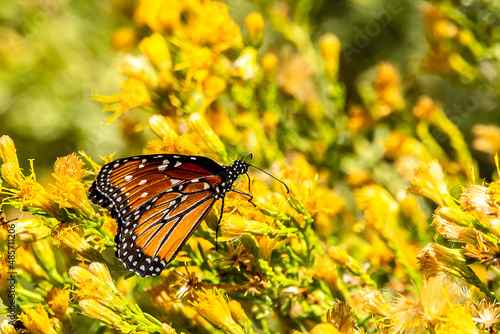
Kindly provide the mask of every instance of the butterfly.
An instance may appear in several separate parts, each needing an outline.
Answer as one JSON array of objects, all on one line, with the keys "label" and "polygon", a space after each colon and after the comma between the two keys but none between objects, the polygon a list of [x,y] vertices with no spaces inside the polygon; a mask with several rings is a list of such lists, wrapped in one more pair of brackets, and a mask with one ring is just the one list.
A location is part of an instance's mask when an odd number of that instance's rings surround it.
[{"label": "butterfly", "polygon": [[169,154],[157,154],[155,155],[142,155],[116,160],[103,166],[89,188],[89,198],[91,202],[106,209],[118,224],[118,229],[115,239],[117,246],[116,255],[127,269],[142,277],[159,275],[168,263],[172,261],[209,212],[217,200],[222,199],[222,205],[219,223],[221,222],[225,195],[231,191],[245,195],[252,199],[252,195],[232,188],[233,183],[241,174],[247,174],[248,167],[253,167],[262,171],[280,182],[289,190],[285,183],[259,168],[239,159],[228,166],[220,165],[207,157]]}]

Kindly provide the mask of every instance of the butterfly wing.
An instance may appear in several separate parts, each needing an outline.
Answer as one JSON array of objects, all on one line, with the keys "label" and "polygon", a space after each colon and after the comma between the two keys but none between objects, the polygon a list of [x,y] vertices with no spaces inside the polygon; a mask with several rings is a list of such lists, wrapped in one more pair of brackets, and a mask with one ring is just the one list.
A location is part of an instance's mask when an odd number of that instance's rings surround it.
[{"label": "butterfly wing", "polygon": [[117,245],[117,255],[126,268],[142,276],[158,275],[168,262],[172,261],[183,246],[209,212],[216,200],[216,189],[224,180],[222,167],[206,157],[174,155],[146,155],[124,159],[120,159],[103,166],[89,190],[89,197],[92,202],[107,209],[120,226],[115,238]]}]

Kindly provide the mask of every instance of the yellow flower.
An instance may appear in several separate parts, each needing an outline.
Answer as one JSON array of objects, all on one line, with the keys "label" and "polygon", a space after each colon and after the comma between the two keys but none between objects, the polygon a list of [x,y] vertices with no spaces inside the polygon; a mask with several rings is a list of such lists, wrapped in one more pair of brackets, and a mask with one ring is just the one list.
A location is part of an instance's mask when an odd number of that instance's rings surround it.
[{"label": "yellow flower", "polygon": [[198,298],[194,301],[190,301],[194,308],[205,318],[212,323],[222,328],[229,333],[236,333],[234,334],[244,333],[243,329],[233,320],[229,307],[227,298],[215,286],[213,290],[202,289],[198,294]]},{"label": "yellow flower", "polygon": [[435,331],[436,334],[477,334],[478,332],[473,320],[472,316],[468,310],[468,306],[458,305],[451,305],[448,311],[444,316],[444,319],[436,326]]},{"label": "yellow flower", "polygon": [[249,333],[252,329],[252,325],[251,321],[247,315],[239,302],[235,300],[230,300],[229,305],[230,311],[231,309],[231,314],[233,318],[239,325],[243,327],[245,333]]},{"label": "yellow flower", "polygon": [[347,125],[350,131],[355,133],[371,127],[376,123],[373,117],[364,106],[356,104],[348,107],[348,116]]},{"label": "yellow flower", "polygon": [[56,317],[62,320],[68,316],[67,312],[69,304],[69,297],[70,293],[69,286],[65,286],[64,288],[60,289],[61,288],[52,287],[51,289],[44,298],[47,303],[51,309],[54,313]]},{"label": "yellow flower", "polygon": [[169,71],[172,66],[172,61],[167,43],[166,42],[162,35],[158,33],[155,33],[149,37],[143,39],[139,45],[139,49],[143,55],[144,55],[161,71]]},{"label": "yellow flower", "polygon": [[[210,75],[203,79],[202,84],[203,91],[207,97],[208,97],[210,102],[225,91],[226,87],[226,81],[222,78],[214,75]],[[208,102],[205,103],[208,104]]]},{"label": "yellow flower", "polygon": [[365,287],[358,292],[363,302],[363,311],[366,312],[384,317],[388,316],[389,305],[384,298],[379,290],[374,290],[369,287]]},{"label": "yellow flower", "polygon": [[151,129],[157,136],[163,140],[172,141],[178,136],[176,132],[171,129],[170,119],[164,116],[157,114],[150,116],[148,122]]},{"label": "yellow flower", "polygon": [[225,3],[219,2],[206,1],[193,8],[196,13],[189,17],[184,31],[187,37],[193,44],[201,46],[207,46],[216,53],[219,53],[233,47],[240,47],[242,43],[241,31],[239,27],[232,19],[229,14],[228,7]]},{"label": "yellow flower", "polygon": [[314,266],[312,272],[314,278],[323,280],[327,283],[329,287],[333,289],[337,289],[338,285],[338,281],[337,268],[334,262],[328,257],[318,257],[315,259]]},{"label": "yellow flower", "polygon": [[382,63],[378,65],[378,72],[373,81],[373,87],[377,94],[377,99],[374,104],[372,114],[375,119],[380,119],[385,117],[397,110],[401,110],[406,106],[402,94],[401,86],[398,73],[393,66],[387,63]]},{"label": "yellow flower", "polygon": [[259,245],[258,250],[263,259],[268,260],[269,260],[271,255],[272,251],[278,248],[291,241],[292,239],[291,237],[280,240],[278,239],[280,238],[272,238],[268,235],[264,235],[264,236],[257,237],[258,245]]},{"label": "yellow flower", "polygon": [[469,296],[469,290],[460,280],[451,278],[445,275],[432,277],[427,279],[422,282],[421,292],[420,297],[412,296],[407,298],[403,297],[397,298],[390,306],[388,313],[388,318],[391,324],[391,333],[423,333],[425,329],[434,328],[437,323],[450,312],[451,308],[456,306],[465,304]]},{"label": "yellow flower", "polygon": [[498,216],[499,208],[495,205],[491,205],[495,202],[492,201],[490,188],[493,189],[496,183],[491,183],[489,188],[483,186],[477,185],[473,185],[467,188],[461,193],[460,198],[461,209],[465,212],[473,213],[479,220],[486,218],[490,218]]},{"label": "yellow flower", "polygon": [[84,237],[84,232],[82,226],[75,223],[63,224],[61,223],[54,231],[54,239],[59,242],[70,248],[75,250],[80,253],[90,249],[91,247],[87,242]]},{"label": "yellow flower", "polygon": [[262,235],[266,235],[272,232],[273,230],[267,223],[259,221],[251,220],[247,219],[242,216],[235,214],[229,216],[226,216],[221,223],[220,228],[222,235],[233,238],[238,238],[245,234]]},{"label": "yellow flower", "polygon": [[129,79],[121,83],[122,92],[109,96],[95,95],[94,98],[99,101],[104,103],[104,110],[113,112],[114,113],[108,120],[109,124],[129,110],[140,107],[149,106],[153,103],[152,102],[148,89],[144,83],[136,79]]},{"label": "yellow flower", "polygon": [[[120,305],[121,303],[118,297],[118,293],[116,288],[113,284],[103,280],[89,271],[79,266],[72,266],[69,271],[69,276],[78,284],[78,288],[75,292],[76,298],[84,300],[88,299],[92,299],[111,307],[113,306]],[[98,270],[96,267],[92,271]]]},{"label": "yellow flower", "polygon": [[447,217],[444,210],[437,209],[435,214],[431,225],[436,228],[436,233],[434,237],[436,239],[438,234],[442,235],[448,240],[453,242],[457,242],[476,245],[477,244],[476,231],[474,228],[458,225],[451,220],[450,221],[450,217]]},{"label": "yellow flower", "polygon": [[430,244],[423,248],[417,257],[420,266],[420,270],[425,277],[429,277],[444,273],[453,275],[466,281],[472,283],[479,279],[466,263],[466,259],[459,250],[447,248],[438,244]]},{"label": "yellow flower", "polygon": [[430,161],[431,157],[424,147],[421,142],[414,138],[403,134],[397,131],[391,131],[388,136],[384,143],[385,149],[385,157],[392,159],[408,155],[414,156],[423,161]]},{"label": "yellow flower", "polygon": [[399,211],[398,203],[394,199],[387,190],[378,185],[369,185],[355,190],[354,193],[357,205],[359,209],[364,210],[364,215],[369,223],[373,225],[377,230],[382,231],[387,228],[394,229],[396,224],[396,216]]},{"label": "yellow flower", "polygon": [[250,45],[254,47],[259,47],[262,43],[264,32],[265,25],[264,20],[261,14],[257,12],[253,12],[246,17],[244,22],[247,34],[247,38]]},{"label": "yellow flower", "polygon": [[314,72],[315,72],[313,67],[304,56],[297,54],[291,54],[288,52],[283,55],[283,59],[278,70],[277,78],[276,79],[278,83],[283,89],[287,93],[293,96],[297,100],[302,103],[305,103],[309,101],[314,101],[318,99],[316,87],[313,78]]},{"label": "yellow flower", "polygon": [[157,87],[158,81],[158,77],[155,71],[152,67],[147,58],[143,56],[139,56],[139,57],[128,54],[123,57],[119,63],[119,69],[122,74],[129,77],[137,80],[153,88]]},{"label": "yellow flower", "polygon": [[430,98],[426,96],[423,96],[418,99],[416,106],[413,109],[414,116],[421,120],[427,121],[432,123],[435,119],[442,111],[440,106]]},{"label": "yellow flower", "polygon": [[336,79],[338,71],[339,61],[340,52],[341,48],[340,42],[336,35],[331,33],[327,33],[321,37],[320,44],[320,49],[325,71],[328,77]]},{"label": "yellow flower", "polygon": [[205,119],[199,113],[194,113],[190,115],[188,122],[189,127],[195,131],[202,138],[205,143],[210,149],[221,157],[223,161],[227,159],[227,155],[226,150],[224,145],[220,139],[215,133]]},{"label": "yellow flower", "polygon": [[26,309],[19,317],[25,327],[35,334],[56,334],[57,332],[54,327],[47,313],[40,303],[36,308]]},{"label": "yellow flower", "polygon": [[52,184],[54,200],[62,207],[73,208],[82,212],[88,217],[93,217],[94,213],[87,196],[85,187],[81,179],[91,173],[83,168],[84,164],[74,153],[70,155],[56,160],[53,176],[57,182],[53,186]]},{"label": "yellow flower", "polygon": [[453,206],[454,200],[449,194],[443,171],[437,160],[434,160],[428,163],[421,163],[419,167],[415,171],[415,175],[411,181],[412,187],[409,191],[422,196],[429,198],[437,204],[441,206]]},{"label": "yellow flower", "polygon": [[141,0],[139,5],[134,14],[134,18],[137,24],[142,25],[147,25],[154,31],[172,34],[178,29],[181,24],[181,12],[184,8],[183,1],[170,1],[167,3],[161,0]]},{"label": "yellow flower", "polygon": [[135,48],[137,36],[136,32],[133,28],[127,27],[120,27],[114,31],[113,35],[111,39],[111,45],[116,51],[131,52]]},{"label": "yellow flower", "polygon": [[484,152],[490,155],[494,155],[496,153],[500,153],[500,127],[493,125],[476,125],[471,129],[475,137],[472,144],[473,148],[479,151]]},{"label": "yellow flower", "polygon": [[83,299],[85,300],[80,300],[78,304],[81,310],[82,314],[91,318],[97,319],[107,324],[112,326],[118,330],[123,329],[126,324],[121,318],[120,316],[107,307],[101,304],[97,301],[93,299]]},{"label": "yellow flower", "polygon": [[275,53],[269,52],[262,57],[261,62],[263,70],[266,76],[270,77],[274,77],[275,73],[276,75],[278,60],[278,58]]},{"label": "yellow flower", "polygon": [[13,140],[9,136],[5,135],[0,138],[0,156],[3,160],[3,164],[1,168],[1,172],[4,179],[14,188],[18,188],[23,179],[21,170],[19,166],[16,150]]}]

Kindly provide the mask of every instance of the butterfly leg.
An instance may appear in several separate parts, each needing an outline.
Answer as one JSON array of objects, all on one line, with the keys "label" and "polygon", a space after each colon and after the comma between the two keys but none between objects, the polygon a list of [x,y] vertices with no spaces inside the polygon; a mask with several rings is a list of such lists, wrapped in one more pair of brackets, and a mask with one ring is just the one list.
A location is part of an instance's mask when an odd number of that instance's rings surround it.
[{"label": "butterfly leg", "polygon": [[235,192],[249,197],[250,199],[247,201],[250,202],[255,208],[256,206],[252,201],[253,197],[254,196],[248,193],[246,193],[236,189],[229,189],[231,190],[227,190],[230,191]]},{"label": "butterfly leg", "polygon": [[222,219],[224,206],[224,197],[222,197],[222,201],[220,217],[216,227],[216,246],[216,251],[218,251],[218,233],[220,224]]}]

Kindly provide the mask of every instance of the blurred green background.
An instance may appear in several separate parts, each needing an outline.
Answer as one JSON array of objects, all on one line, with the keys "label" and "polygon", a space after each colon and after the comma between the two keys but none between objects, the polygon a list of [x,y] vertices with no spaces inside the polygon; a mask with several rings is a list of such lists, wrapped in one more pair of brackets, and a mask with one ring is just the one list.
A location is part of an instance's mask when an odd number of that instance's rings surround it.
[{"label": "blurred green background", "polygon": [[[93,92],[108,96],[119,91],[120,77],[117,64],[123,52],[112,48],[113,32],[120,28],[130,26],[136,2],[94,1],[21,0],[0,2],[0,134],[7,134],[15,140],[22,168],[28,168],[27,159],[34,159],[38,173],[49,173],[55,158],[83,149],[94,158],[117,151],[119,156],[139,153],[144,139],[140,132],[123,141],[123,133],[131,130],[127,128],[127,117],[142,117],[131,112],[114,124],[106,124],[107,114],[102,111],[101,104],[92,99]],[[347,104],[361,102],[360,92],[370,95],[370,82],[380,61],[390,62],[399,71],[406,99],[411,105],[420,96],[425,94],[441,103],[452,121],[461,129],[468,142],[472,141],[471,127],[475,124],[500,124],[498,83],[500,50],[496,45],[500,35],[498,27],[500,12],[498,1],[458,1],[448,15],[454,18],[473,33],[482,49],[475,53],[474,48],[463,45],[461,55],[468,64],[470,74],[443,73],[436,75],[425,68],[425,57],[432,43],[432,31],[427,30],[423,17],[426,2],[395,0],[349,0],[345,1],[286,1],[289,7],[311,6],[310,14],[315,18],[303,21],[316,24],[307,28],[316,43],[325,32],[335,33],[343,44],[340,65],[340,81],[347,85]],[[232,16],[240,26],[248,12],[271,6],[267,1],[228,1]],[[276,30],[267,26],[263,51],[282,46]],[[472,152],[481,165],[484,176],[494,169],[489,155]],[[301,16],[294,18],[300,23]]]}]

